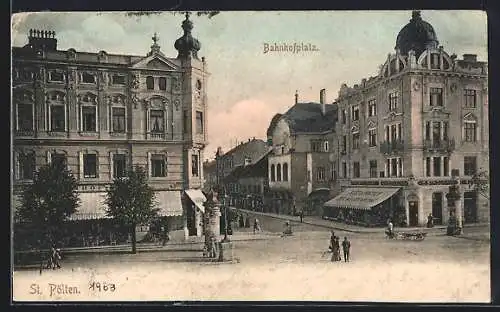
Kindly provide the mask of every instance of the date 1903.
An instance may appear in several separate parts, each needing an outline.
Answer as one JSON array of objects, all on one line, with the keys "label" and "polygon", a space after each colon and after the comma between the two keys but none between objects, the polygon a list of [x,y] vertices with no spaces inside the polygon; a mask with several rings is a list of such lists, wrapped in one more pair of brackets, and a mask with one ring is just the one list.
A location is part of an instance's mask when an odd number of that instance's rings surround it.
[{"label": "date 1903", "polygon": [[116,285],[113,283],[105,282],[101,282],[92,281],[89,285],[89,290],[93,291],[104,292],[114,292],[116,289]]}]

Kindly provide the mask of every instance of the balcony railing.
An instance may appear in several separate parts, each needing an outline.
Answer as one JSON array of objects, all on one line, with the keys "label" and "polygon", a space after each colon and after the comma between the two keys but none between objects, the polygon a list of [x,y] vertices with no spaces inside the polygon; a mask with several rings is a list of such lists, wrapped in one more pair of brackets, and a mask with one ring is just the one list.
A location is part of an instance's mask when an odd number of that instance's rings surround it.
[{"label": "balcony railing", "polygon": [[390,155],[391,154],[399,154],[403,152],[404,150],[404,141],[402,140],[397,140],[395,141],[387,141],[381,142],[380,147],[380,152],[384,154]]},{"label": "balcony railing", "polygon": [[427,151],[449,152],[452,152],[455,148],[455,143],[453,139],[444,139],[440,140],[433,140],[435,141],[429,140],[424,140],[424,150]]},{"label": "balcony railing", "polygon": [[164,140],[166,136],[165,137],[165,133],[160,133],[150,132],[148,136],[150,138],[148,139],[159,140]]}]

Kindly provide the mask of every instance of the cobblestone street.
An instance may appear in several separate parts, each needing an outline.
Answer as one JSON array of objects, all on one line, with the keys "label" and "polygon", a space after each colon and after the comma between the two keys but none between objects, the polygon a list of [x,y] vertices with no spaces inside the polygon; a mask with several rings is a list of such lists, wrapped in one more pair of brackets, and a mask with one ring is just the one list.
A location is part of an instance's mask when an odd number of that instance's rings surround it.
[{"label": "cobblestone street", "polygon": [[[265,232],[257,234],[260,239],[235,241],[235,255],[240,262],[232,264],[210,262],[202,258],[201,245],[192,244],[184,249],[132,254],[88,254],[72,255],[65,259],[61,270],[39,272],[32,270],[14,272],[14,299],[19,300],[279,300],[378,301],[447,302],[484,302],[490,299],[489,243],[451,237],[440,234],[433,235],[420,242],[387,240],[382,233],[350,233],[335,231],[338,236],[347,236],[352,242],[351,262],[330,262],[330,254],[326,253],[330,235],[327,229],[296,223],[293,236],[279,237],[283,222],[277,219],[260,217]],[[80,294],[50,294],[49,283],[73,285],[79,289]],[[115,284],[115,291],[89,290],[88,284],[93,281]],[[30,294],[30,284],[39,284],[42,294]],[[254,235],[250,229],[244,229],[249,237]]]}]

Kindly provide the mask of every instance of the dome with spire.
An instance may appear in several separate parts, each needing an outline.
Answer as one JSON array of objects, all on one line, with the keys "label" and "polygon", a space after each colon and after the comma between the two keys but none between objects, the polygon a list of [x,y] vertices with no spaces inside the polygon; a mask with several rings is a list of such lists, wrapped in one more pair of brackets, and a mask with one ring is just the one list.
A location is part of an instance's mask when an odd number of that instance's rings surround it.
[{"label": "dome with spire", "polygon": [[201,46],[200,42],[192,36],[191,31],[193,28],[193,24],[189,18],[189,11],[186,14],[186,19],[183,21],[182,26],[184,32],[183,36],[176,40],[174,46],[178,53],[178,58],[182,58],[184,57],[191,56],[198,59],[197,52],[200,50]]},{"label": "dome with spire", "polygon": [[412,11],[412,17],[409,23],[402,28],[397,37],[395,49],[400,51],[401,55],[407,55],[410,50],[415,51],[415,55],[418,57],[422,52],[428,48],[437,48],[438,42],[436,34],[432,25],[422,19],[419,11]]}]

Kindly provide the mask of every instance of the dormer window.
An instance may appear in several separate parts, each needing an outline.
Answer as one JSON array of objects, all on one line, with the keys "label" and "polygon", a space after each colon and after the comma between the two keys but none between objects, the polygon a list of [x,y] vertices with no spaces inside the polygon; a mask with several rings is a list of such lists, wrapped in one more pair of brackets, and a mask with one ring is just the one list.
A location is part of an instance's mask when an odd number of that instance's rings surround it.
[{"label": "dormer window", "polygon": [[89,73],[82,73],[82,81],[83,83],[94,84],[95,82],[95,76]]},{"label": "dormer window", "polygon": [[440,69],[440,55],[437,53],[432,53],[431,56],[431,69]]},{"label": "dormer window", "polygon": [[56,82],[64,82],[64,74],[61,72],[56,71],[53,71],[49,72],[49,81]]}]

